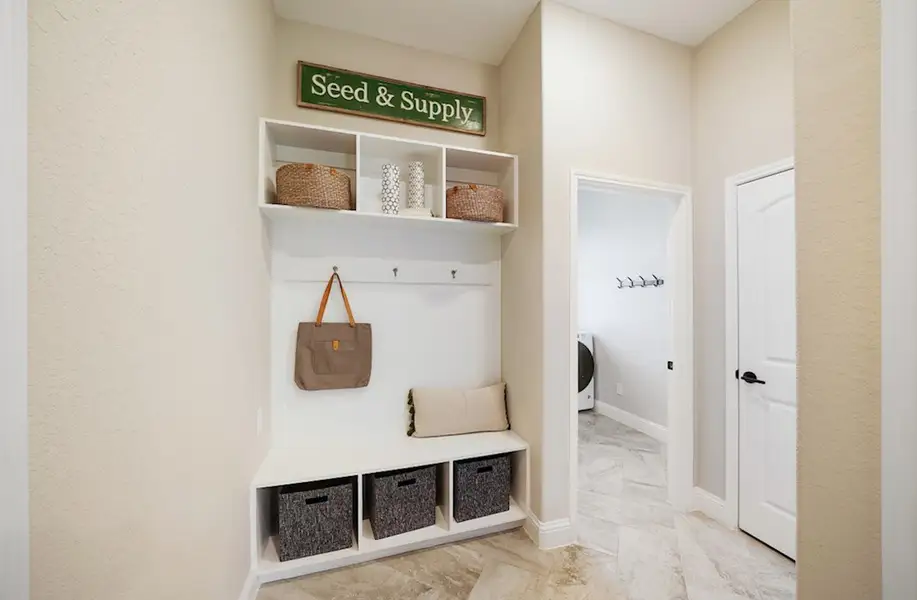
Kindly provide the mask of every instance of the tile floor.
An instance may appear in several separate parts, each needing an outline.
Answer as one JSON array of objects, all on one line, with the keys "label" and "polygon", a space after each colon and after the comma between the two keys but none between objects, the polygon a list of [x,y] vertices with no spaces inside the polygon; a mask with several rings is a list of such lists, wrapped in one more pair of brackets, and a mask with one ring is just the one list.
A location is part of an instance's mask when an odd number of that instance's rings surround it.
[{"label": "tile floor", "polygon": [[578,534],[581,544],[551,551],[539,551],[521,530],[486,537],[293,580],[265,585],[257,600],[756,600],[789,600],[795,598],[795,567],[792,562],[741,533],[730,531],[701,516],[680,514],[665,502],[665,465],[661,445],[647,436],[593,413],[580,413]]},{"label": "tile floor", "polygon": [[579,417],[578,517],[577,531],[580,544],[616,557],[618,576],[626,600],[791,600],[795,598],[796,580],[795,563],[743,533],[727,529],[698,513],[684,514],[673,509],[666,501],[666,471],[664,447],[654,439],[608,418],[591,412],[582,412]]}]

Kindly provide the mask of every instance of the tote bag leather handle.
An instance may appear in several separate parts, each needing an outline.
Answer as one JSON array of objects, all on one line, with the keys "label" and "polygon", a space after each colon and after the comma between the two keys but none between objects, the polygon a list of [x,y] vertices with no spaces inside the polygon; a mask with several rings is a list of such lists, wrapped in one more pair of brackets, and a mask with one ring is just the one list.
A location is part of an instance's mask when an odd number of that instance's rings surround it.
[{"label": "tote bag leather handle", "polygon": [[351,307],[339,275],[335,271],[330,278],[325,288],[316,320],[315,325],[320,327],[322,323],[327,304],[329,300],[334,280],[337,279],[348,316],[350,326],[355,328],[355,322]]}]

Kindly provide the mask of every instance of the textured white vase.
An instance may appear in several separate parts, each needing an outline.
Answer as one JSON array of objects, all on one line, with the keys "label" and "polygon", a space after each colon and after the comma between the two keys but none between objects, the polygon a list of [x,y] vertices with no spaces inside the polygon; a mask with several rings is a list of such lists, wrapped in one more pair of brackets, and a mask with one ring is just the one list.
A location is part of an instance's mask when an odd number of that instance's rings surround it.
[{"label": "textured white vase", "polygon": [[382,174],[381,205],[383,214],[397,215],[400,207],[400,170],[398,166],[393,164],[384,164],[382,167]]},{"label": "textured white vase", "polygon": [[420,161],[414,161],[409,163],[408,167],[409,173],[407,195],[407,208],[411,210],[424,209],[425,203],[425,186],[424,163]]}]

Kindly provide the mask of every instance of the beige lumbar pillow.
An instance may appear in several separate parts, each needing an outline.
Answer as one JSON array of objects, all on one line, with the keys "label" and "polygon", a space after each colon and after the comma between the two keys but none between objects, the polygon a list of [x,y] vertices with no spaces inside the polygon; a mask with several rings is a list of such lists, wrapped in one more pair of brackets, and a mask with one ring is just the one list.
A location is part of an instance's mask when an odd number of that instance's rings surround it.
[{"label": "beige lumbar pillow", "polygon": [[411,424],[407,434],[416,437],[430,437],[489,431],[502,431],[509,428],[505,400],[505,382],[491,386],[470,390],[463,390],[436,388],[413,388],[409,394],[409,409],[411,413]]}]

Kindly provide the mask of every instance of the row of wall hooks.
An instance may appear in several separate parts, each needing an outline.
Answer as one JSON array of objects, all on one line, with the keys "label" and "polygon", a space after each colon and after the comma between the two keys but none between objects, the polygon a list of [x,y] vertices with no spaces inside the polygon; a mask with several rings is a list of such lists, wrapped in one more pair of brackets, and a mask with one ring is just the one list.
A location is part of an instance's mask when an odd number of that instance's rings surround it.
[{"label": "row of wall hooks", "polygon": [[659,287],[664,285],[664,279],[658,278],[654,273],[651,279],[646,279],[642,276],[638,275],[638,281],[635,281],[632,277],[627,277],[623,280],[620,278],[616,278],[619,284],[618,289],[629,289],[637,287],[641,288],[650,287]]},{"label": "row of wall hooks", "polygon": [[[392,268],[393,279],[397,279],[398,277],[399,268],[397,266]],[[459,269],[451,269],[451,279],[455,280]],[[332,268],[334,273],[338,273],[338,266],[334,265]]]}]

